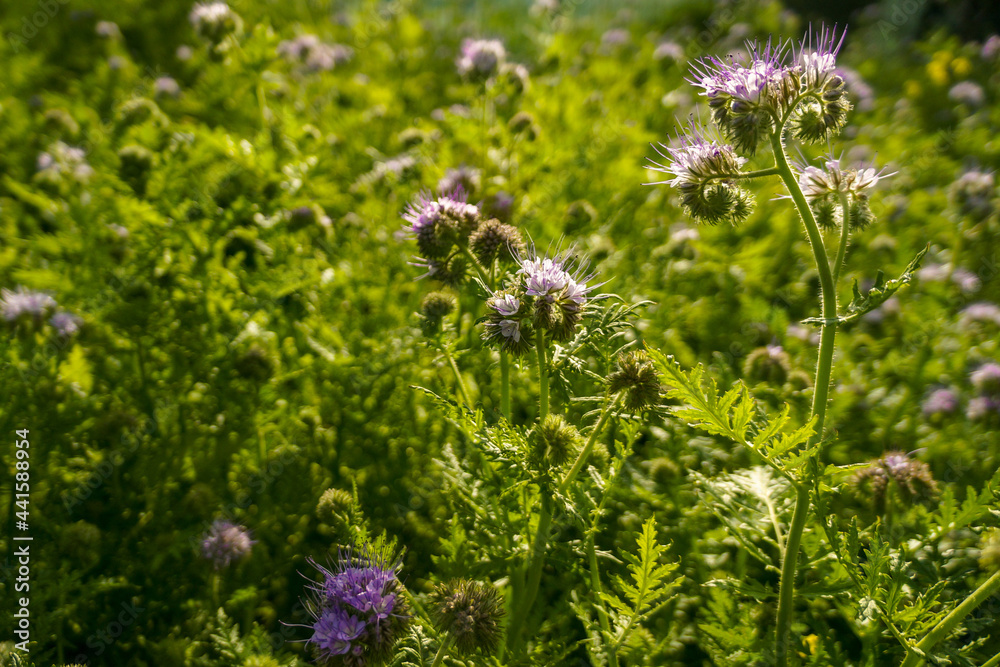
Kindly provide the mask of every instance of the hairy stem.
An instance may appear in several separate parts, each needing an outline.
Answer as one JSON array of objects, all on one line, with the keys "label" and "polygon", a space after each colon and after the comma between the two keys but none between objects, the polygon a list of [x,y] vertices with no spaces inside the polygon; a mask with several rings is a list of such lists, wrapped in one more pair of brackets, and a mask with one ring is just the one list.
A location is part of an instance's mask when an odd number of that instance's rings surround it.
[{"label": "hairy stem", "polygon": [[[820,281],[822,312],[825,322],[822,328],[812,407],[812,415],[816,418],[813,442],[821,441],[824,427],[835,343],[837,308],[835,284],[822,236],[812,211],[789,165],[781,136],[783,127],[779,125],[770,138],[777,170],[799,213],[812,249]],[[810,511],[810,497],[806,486],[796,483],[796,502],[783,556],[776,621],[776,667],[786,667],[788,662],[789,634],[794,602],[794,588],[799,550],[803,531]]]},{"label": "hairy stem", "polygon": [[[941,641],[967,616],[1000,589],[1000,571],[995,573],[953,610],[916,644],[916,648],[926,653]],[[917,667],[926,661],[915,652],[910,651],[900,667]],[[986,664],[996,664],[996,657]]]},{"label": "hairy stem", "polygon": [[606,424],[608,419],[620,403],[621,399],[620,393],[613,402],[609,402],[605,398],[605,406],[598,421],[590,435],[586,444],[580,452],[573,465],[563,478],[558,488],[558,493],[562,494],[566,491],[570,484],[583,467],[587,459],[589,458],[598,437]]},{"label": "hairy stem", "polygon": [[705,183],[712,181],[722,179],[729,180],[752,179],[776,175],[780,174],[776,166],[770,168],[726,174],[714,174],[704,179]]}]

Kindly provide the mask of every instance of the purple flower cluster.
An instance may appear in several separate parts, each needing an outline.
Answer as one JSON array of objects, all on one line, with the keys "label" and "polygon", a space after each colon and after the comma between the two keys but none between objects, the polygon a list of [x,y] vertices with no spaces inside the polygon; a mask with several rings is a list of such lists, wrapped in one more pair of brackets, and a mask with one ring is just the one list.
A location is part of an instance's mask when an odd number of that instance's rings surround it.
[{"label": "purple flower cluster", "polygon": [[545,330],[556,340],[568,340],[575,333],[593,289],[598,286],[586,284],[593,278],[593,274],[587,274],[587,264],[575,262],[571,252],[567,251],[550,258],[536,255],[517,257],[519,268],[516,281],[506,289],[496,291],[486,302],[490,311],[482,338],[489,343],[514,354],[522,354],[531,349],[534,330]]},{"label": "purple flower cluster", "polygon": [[342,554],[335,568],[329,569],[310,561],[323,575],[323,579],[310,587],[314,595],[311,606],[313,636],[308,640],[320,660],[351,666],[379,664],[391,655],[392,647],[408,623],[405,603],[400,593],[401,585],[396,575],[401,564],[372,556],[355,556]]},{"label": "purple flower cluster", "polygon": [[39,325],[48,317],[48,322],[58,335],[68,338],[76,334],[82,325],[82,320],[77,316],[68,312],[57,309],[57,304],[53,297],[46,293],[19,287],[14,291],[3,289],[0,293],[0,316],[5,321],[13,325],[23,321]]},{"label": "purple flower cluster", "polygon": [[498,40],[466,39],[462,44],[459,56],[455,64],[460,75],[476,79],[487,79],[497,73],[506,60],[506,50],[502,42]]},{"label": "purple flower cluster", "polygon": [[746,159],[739,156],[731,145],[725,144],[717,134],[692,126],[686,133],[679,135],[675,147],[669,147],[662,144],[655,150],[667,161],[664,165],[650,160],[652,165],[646,168],[672,175],[671,179],[649,183],[671,185],[679,190],[683,207],[695,219],[712,224],[725,220],[737,223],[745,220],[753,208],[753,199],[749,192],[736,186],[734,180],[741,172]]},{"label": "purple flower cluster", "polygon": [[292,40],[282,41],[277,48],[277,53],[289,61],[302,64],[307,71],[311,72],[328,71],[351,60],[353,56],[353,50],[349,47],[339,44],[328,44],[321,41],[316,35],[304,34]]},{"label": "purple flower cluster", "polygon": [[213,563],[217,570],[228,566],[234,562],[244,559],[249,555],[255,541],[251,539],[249,532],[243,527],[224,519],[216,519],[203,537],[201,547],[202,555]]},{"label": "purple flower cluster", "polygon": [[60,141],[51,144],[46,152],[41,153],[37,159],[37,177],[43,181],[58,182],[65,177],[80,182],[86,182],[93,173],[93,168],[86,162],[86,155],[83,149],[76,147],[72,147]]}]

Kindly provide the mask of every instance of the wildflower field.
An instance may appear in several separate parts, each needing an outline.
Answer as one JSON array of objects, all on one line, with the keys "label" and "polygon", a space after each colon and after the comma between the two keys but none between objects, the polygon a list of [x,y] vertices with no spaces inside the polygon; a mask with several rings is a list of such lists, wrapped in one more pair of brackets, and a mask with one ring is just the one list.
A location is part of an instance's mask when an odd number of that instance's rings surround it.
[{"label": "wildflower field", "polygon": [[993,1],[916,0],[831,4],[761,0],[277,1],[5,0],[0,9],[0,665],[151,667],[728,666],[1000,666],[1000,349],[1000,12]]}]

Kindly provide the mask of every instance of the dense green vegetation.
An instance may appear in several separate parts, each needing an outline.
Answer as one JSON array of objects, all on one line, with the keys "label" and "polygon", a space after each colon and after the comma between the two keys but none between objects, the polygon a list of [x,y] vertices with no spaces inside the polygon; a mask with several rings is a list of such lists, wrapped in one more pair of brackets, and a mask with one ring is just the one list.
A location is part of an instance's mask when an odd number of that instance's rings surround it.
[{"label": "dense green vegetation", "polygon": [[[430,664],[444,639],[430,619],[447,598],[436,586],[460,578],[495,584],[508,610],[497,631],[525,626],[499,653],[449,656],[444,664],[771,665],[783,531],[791,520],[794,490],[749,451],[717,432],[696,431],[678,408],[698,392],[679,390],[699,363],[722,391],[746,383],[748,413],[777,415],[786,403],[795,428],[808,422],[818,350],[819,279],[799,217],[776,179],[752,181],[757,207],[741,224],[697,225],[648,162],[692,114],[711,122],[703,95],[685,80],[695,58],[736,52],[747,38],[801,37],[808,20],[774,3],[595,3],[477,4],[473,10],[413,2],[238,2],[227,35],[197,34],[187,2],[5,2],[0,12],[0,281],[6,305],[40,291],[57,303],[0,322],[2,641],[14,640],[17,512],[28,512],[31,537],[31,658],[35,664],[270,666],[310,662],[309,580],[345,547],[395,540],[400,590],[412,621],[392,655],[399,664]],[[841,305],[874,285],[879,271],[894,278],[930,244],[909,286],[838,333],[824,447],[813,463],[832,468],[804,535],[790,655],[793,665],[899,665],[906,655],[897,634],[915,642],[1000,567],[994,476],[1000,464],[1000,387],[982,370],[1000,361],[1000,217],[994,172],[1000,165],[1000,40],[964,40],[943,27],[928,28],[921,2],[899,21],[892,4],[859,14],[838,57],[853,108],[831,151],[896,172],[871,194],[875,223],[852,236],[839,284]],[[425,276],[402,216],[423,191],[440,194],[459,181],[487,216],[515,225],[540,253],[573,247],[597,286],[578,339],[568,335],[546,358],[550,399],[540,406],[535,352],[511,360],[509,411],[501,402],[501,355],[481,340],[487,295],[470,277],[456,288]],[[942,664],[981,665],[1000,651],[992,597],[934,648]],[[649,347],[664,389],[651,404],[612,398],[604,379],[623,370],[617,351]],[[534,422],[549,405],[584,433],[569,436],[571,452],[593,434],[594,452],[576,478],[540,441]],[[510,66],[481,81],[455,64],[466,37],[501,39]],[[222,566],[205,557],[202,541],[220,518],[249,529],[250,553]],[[17,430],[30,439],[30,505],[15,504]],[[424,296],[443,288],[458,308],[428,327]],[[554,513],[548,551],[536,560],[528,544],[546,512]],[[612,658],[604,648],[603,612],[626,625]],[[662,583],[651,600],[636,601],[621,579]],[[511,597],[519,582],[538,563],[537,596]],[[607,601],[595,592],[592,565],[599,557]],[[464,584],[455,595],[488,597],[487,588]],[[763,148],[746,168],[772,166]],[[686,370],[670,377],[663,353]]]}]

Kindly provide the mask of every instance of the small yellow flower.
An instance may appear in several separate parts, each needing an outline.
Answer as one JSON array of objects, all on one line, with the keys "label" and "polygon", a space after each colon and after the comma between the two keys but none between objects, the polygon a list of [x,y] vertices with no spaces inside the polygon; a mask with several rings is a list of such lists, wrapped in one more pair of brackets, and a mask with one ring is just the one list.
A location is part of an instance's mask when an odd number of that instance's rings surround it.
[{"label": "small yellow flower", "polygon": [[928,75],[932,82],[940,86],[946,85],[949,79],[948,67],[947,63],[936,58],[926,65]]},{"label": "small yellow flower", "polygon": [[920,96],[922,92],[922,86],[918,81],[910,79],[904,83],[904,91],[907,97],[916,98]]},{"label": "small yellow flower", "polygon": [[964,77],[971,73],[972,69],[972,63],[967,58],[961,57],[957,57],[951,63],[951,68],[953,73],[959,78]]}]

